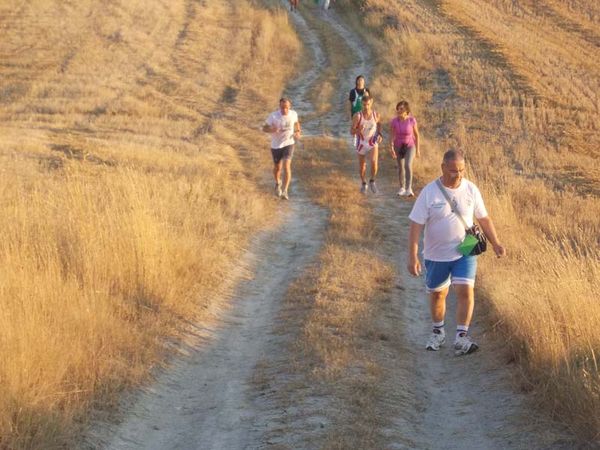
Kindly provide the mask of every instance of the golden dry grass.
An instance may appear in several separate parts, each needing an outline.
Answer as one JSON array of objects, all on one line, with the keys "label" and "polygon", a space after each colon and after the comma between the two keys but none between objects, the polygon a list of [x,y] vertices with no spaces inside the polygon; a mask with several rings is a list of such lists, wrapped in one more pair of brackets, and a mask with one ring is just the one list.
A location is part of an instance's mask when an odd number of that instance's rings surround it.
[{"label": "golden dry grass", "polygon": [[0,360],[0,448],[55,448],[69,446],[91,410],[116,405],[119,392],[146,379],[151,368],[164,360],[168,343],[184,334],[188,323],[210,319],[209,310],[250,235],[269,221],[274,207],[260,191],[264,173],[268,173],[268,142],[257,127],[275,103],[293,66],[283,66],[281,61],[294,61],[300,46],[284,15],[253,2],[116,1],[67,3],[52,0],[6,1],[0,7],[0,26],[4,32],[0,47],[0,147],[3,239],[0,245]]},{"label": "golden dry grass", "polygon": [[600,435],[600,380],[597,363],[600,335],[594,327],[600,315],[600,307],[594,297],[600,285],[600,203],[600,167],[598,161],[600,141],[599,88],[600,73],[597,20],[600,12],[596,2],[580,0],[571,2],[543,1],[414,0],[402,3],[373,0],[339,2],[345,8],[363,7],[367,36],[381,59],[371,85],[391,113],[395,102],[404,97],[411,103],[424,137],[421,183],[436,175],[443,150],[452,145],[462,146],[468,153],[472,178],[480,185],[510,257],[498,263],[487,257],[482,260],[480,290],[523,369],[525,388],[535,390],[538,399],[584,438],[597,439]]}]

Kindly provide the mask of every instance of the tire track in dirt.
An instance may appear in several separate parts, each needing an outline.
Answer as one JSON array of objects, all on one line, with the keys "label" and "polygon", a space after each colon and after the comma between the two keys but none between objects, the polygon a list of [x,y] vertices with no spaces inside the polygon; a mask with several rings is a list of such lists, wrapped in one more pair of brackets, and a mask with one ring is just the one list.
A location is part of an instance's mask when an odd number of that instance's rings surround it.
[{"label": "tire track in dirt", "polygon": [[293,281],[300,270],[312,260],[321,244],[320,238],[325,218],[324,211],[302,198],[295,197],[286,213],[286,220],[273,231],[265,232],[256,240],[240,265],[250,272],[246,280],[240,282],[231,300],[231,309],[220,316],[220,324],[211,330],[196,330],[202,337],[200,344],[190,350],[190,356],[175,363],[173,367],[159,376],[156,384],[141,393],[122,424],[95,433],[97,441],[103,448],[118,449],[228,449],[259,448],[263,430],[254,428],[255,416],[260,409],[249,394],[252,389],[252,377],[257,361],[277,351],[277,337],[272,333],[273,319],[289,284]]},{"label": "tire track in dirt", "polygon": [[[178,448],[225,449],[260,448],[264,443],[264,437],[269,431],[267,418],[271,416],[273,406],[264,401],[255,382],[257,368],[267,356],[276,354],[282,347],[281,338],[274,329],[274,322],[280,303],[289,286],[315,257],[322,244],[326,215],[326,211],[310,202],[297,181],[292,181],[292,202],[282,205],[283,221],[274,230],[261,233],[240,263],[240,270],[248,274],[245,280],[237,281],[228,312],[215,311],[220,323],[210,330],[198,329],[193,331],[199,341],[186,350],[190,356],[174,362],[172,367],[159,374],[156,383],[124,402],[126,416],[120,424],[100,424],[89,433],[88,445],[92,448],[127,449],[153,449]],[[319,65],[315,65],[296,79],[288,95],[298,100],[294,106],[301,113],[310,111],[311,105],[301,98],[319,76]],[[313,41],[309,45],[316,61],[325,61],[315,36],[311,35]],[[303,128],[310,133],[316,130],[316,123],[305,123]]]},{"label": "tire track in dirt", "polygon": [[423,0],[423,4],[427,7],[442,20],[450,24],[461,34],[465,37],[465,42],[472,47],[475,54],[482,59],[490,61],[493,65],[504,72],[504,76],[511,84],[516,92],[522,93],[533,99],[535,104],[538,104],[542,97],[535,89],[530,82],[527,77],[520,74],[518,70],[503,53],[502,48],[494,42],[482,35],[479,31],[449,15],[444,11],[442,0]]},{"label": "tire track in dirt", "polygon": [[545,2],[534,1],[530,4],[537,12],[549,18],[559,27],[569,33],[575,34],[579,36],[584,40],[596,47],[600,48],[600,35],[594,30],[585,28],[576,22],[562,14],[552,5]]}]

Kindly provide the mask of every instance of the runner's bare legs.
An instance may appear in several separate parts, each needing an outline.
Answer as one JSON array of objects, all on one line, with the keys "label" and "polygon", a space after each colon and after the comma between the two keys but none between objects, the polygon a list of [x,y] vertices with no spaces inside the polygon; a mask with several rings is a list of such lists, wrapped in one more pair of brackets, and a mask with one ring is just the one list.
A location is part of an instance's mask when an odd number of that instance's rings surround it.
[{"label": "runner's bare legs", "polygon": [[283,162],[283,160],[282,160],[277,163],[274,164],[273,171],[274,178],[277,185],[281,184],[281,174]]},{"label": "runner's bare legs", "polygon": [[375,181],[376,177],[378,170],[378,146],[375,146],[371,152],[371,179]]},{"label": "runner's bare legs", "polygon": [[359,153],[358,157],[359,163],[359,172],[361,179],[361,180],[364,185],[367,181],[366,180],[366,155],[360,155]]},{"label": "runner's bare legs", "polygon": [[[283,163],[285,179],[285,182],[283,190],[287,192],[291,181],[292,173],[291,165],[292,159],[282,160]],[[281,161],[280,163],[280,170],[281,168]]]}]

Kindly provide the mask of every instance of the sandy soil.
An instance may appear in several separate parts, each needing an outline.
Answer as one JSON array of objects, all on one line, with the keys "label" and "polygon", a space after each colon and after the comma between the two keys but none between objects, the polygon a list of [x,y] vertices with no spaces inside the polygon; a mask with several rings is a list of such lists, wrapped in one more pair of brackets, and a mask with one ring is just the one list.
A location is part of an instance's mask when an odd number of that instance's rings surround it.
[{"label": "sandy soil", "polygon": [[[279,304],[289,285],[307,264],[312,262],[320,247],[327,213],[310,202],[302,191],[301,180],[294,182],[291,201],[280,208],[285,220],[281,226],[258,237],[243,263],[253,272],[251,278],[240,282],[231,301],[231,309],[222,316],[221,324],[212,331],[212,338],[160,375],[155,384],[139,394],[119,425],[100,424],[92,434],[92,446],[113,449],[242,449],[273,448],[275,409],[259,401],[257,378],[262,358],[282,350],[281,337],[273,332]],[[473,332],[481,344],[481,351],[463,358],[454,358],[449,344],[441,352],[426,352],[424,346],[429,330],[429,313],[422,279],[409,277],[406,271],[406,232],[411,202],[395,198],[396,185],[381,185],[381,194],[371,197],[386,240],[384,254],[397,265],[398,298],[390,307],[387,317],[401,333],[405,352],[389,354],[385,364],[387,389],[392,393],[406,393],[400,402],[392,395],[381,411],[391,418],[392,426],[382,431],[390,449],[411,448],[484,449],[573,448],[573,440],[561,428],[533,410],[525,394],[516,392],[502,343],[494,342],[489,330],[480,326],[476,314]],[[368,75],[369,51],[334,11],[319,15],[356,51],[355,64],[340,75],[340,80],[351,80],[340,87],[340,95],[332,113],[303,125],[307,135],[316,134],[325,124],[336,138],[347,136],[346,95],[357,73]],[[286,93],[296,101],[294,107],[301,115],[310,111],[310,105],[303,97],[318,76],[325,57],[317,36],[300,14],[292,14],[293,21],[315,61],[313,67],[298,78]],[[278,448],[302,448],[282,436],[276,440]],[[447,322],[451,342],[454,306],[449,304]],[[411,374],[409,383],[396,381],[395,371]],[[328,415],[326,410],[313,415],[316,424]]]}]

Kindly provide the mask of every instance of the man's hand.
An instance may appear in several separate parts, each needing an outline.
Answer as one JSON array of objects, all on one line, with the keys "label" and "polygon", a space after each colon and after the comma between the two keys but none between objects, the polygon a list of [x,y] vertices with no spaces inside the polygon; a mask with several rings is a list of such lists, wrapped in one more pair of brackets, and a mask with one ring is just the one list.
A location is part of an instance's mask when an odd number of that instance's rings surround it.
[{"label": "man's hand", "polygon": [[397,159],[397,156],[393,146],[393,144],[390,148],[390,152],[392,159]]},{"label": "man's hand", "polygon": [[497,243],[498,244],[493,244],[493,248],[495,253],[498,258],[506,256],[506,250],[501,244]]},{"label": "man's hand", "polygon": [[421,264],[419,260],[418,256],[412,255],[414,256],[411,256],[407,265],[407,268],[410,274],[414,276],[420,276],[422,271]]}]

